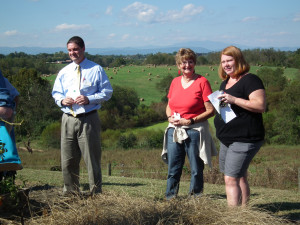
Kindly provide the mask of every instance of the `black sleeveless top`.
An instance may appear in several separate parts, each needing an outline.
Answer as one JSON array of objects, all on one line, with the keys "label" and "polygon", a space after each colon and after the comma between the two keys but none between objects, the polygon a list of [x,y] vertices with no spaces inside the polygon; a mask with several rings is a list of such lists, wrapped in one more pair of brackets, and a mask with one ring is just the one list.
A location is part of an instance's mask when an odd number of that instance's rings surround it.
[{"label": "black sleeveless top", "polygon": [[[232,120],[226,124],[218,113],[214,118],[214,122],[216,129],[216,136],[224,145],[228,146],[234,142],[238,142],[251,143],[263,140],[265,135],[263,123],[262,114],[258,113],[251,112],[236,105],[232,104],[231,106],[237,117]],[[250,74],[245,75],[236,83],[228,89],[224,89],[227,83],[229,78],[221,83],[220,89],[229,94],[236,97],[245,99],[249,101],[249,95],[254,91],[260,89],[264,89],[264,86],[261,80],[258,76],[248,73]]]}]

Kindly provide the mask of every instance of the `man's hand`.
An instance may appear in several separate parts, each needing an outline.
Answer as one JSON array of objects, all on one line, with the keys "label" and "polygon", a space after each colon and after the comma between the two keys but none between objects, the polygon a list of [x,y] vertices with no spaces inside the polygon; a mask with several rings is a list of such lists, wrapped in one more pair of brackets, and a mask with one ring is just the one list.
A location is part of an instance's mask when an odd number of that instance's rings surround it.
[{"label": "man's hand", "polygon": [[61,101],[61,104],[64,106],[73,106],[71,105],[75,104],[75,102],[71,97],[67,96],[66,98]]},{"label": "man's hand", "polygon": [[79,105],[85,105],[89,104],[89,100],[86,96],[82,95],[78,96],[75,100],[75,103]]}]

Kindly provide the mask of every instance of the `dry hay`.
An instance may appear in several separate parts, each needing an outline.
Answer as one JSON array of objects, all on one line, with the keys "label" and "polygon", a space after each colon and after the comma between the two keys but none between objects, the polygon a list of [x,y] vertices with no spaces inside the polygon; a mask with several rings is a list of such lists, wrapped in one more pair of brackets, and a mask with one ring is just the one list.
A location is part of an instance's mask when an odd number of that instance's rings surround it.
[{"label": "dry hay", "polygon": [[57,202],[48,207],[52,210],[48,213],[46,213],[41,217],[29,220],[30,224],[47,224],[84,225],[103,224],[101,225],[112,224],[260,224],[288,224],[288,222],[281,219],[276,218],[265,212],[253,209],[243,208],[228,209],[226,205],[218,203],[206,197],[183,199],[175,199],[170,201],[160,200],[147,200],[142,198],[130,197],[125,193],[105,192],[105,194],[97,195],[92,198],[82,199],[76,196],[72,201],[68,200]]}]

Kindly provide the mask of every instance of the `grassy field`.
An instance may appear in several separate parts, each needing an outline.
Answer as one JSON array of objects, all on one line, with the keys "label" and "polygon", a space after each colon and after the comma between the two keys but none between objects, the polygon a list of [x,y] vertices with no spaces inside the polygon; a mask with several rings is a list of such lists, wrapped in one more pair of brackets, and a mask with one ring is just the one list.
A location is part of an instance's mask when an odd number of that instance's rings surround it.
[{"label": "grassy field", "polygon": [[[285,189],[293,191],[298,191],[298,168],[300,168],[300,146],[263,146],[251,163],[249,169],[249,181],[251,186],[257,186],[271,188]],[[102,169],[104,174],[107,174],[107,165],[111,163],[112,171],[112,175],[130,177],[139,177],[161,179],[165,179],[167,175],[167,166],[160,157],[161,149],[131,149],[127,150],[117,149],[103,150],[102,155]],[[48,149],[38,150],[34,149],[33,154],[19,150],[19,154],[24,168],[42,170],[50,170],[51,168],[60,166],[60,149]],[[217,184],[223,184],[223,178],[218,169],[218,157],[213,157],[213,169],[205,168],[205,178],[206,182]],[[186,161],[182,177],[183,180],[190,180],[190,173],[188,161]],[[85,173],[86,169],[83,162],[81,162],[81,172]]]},{"label": "grassy field", "polygon": [[[297,172],[300,165],[299,158],[300,146],[267,146],[262,148],[253,161],[249,169],[249,180],[251,188],[251,200],[247,208],[228,209],[226,205],[226,198],[222,176],[218,171],[217,158],[213,158],[213,170],[206,167],[204,173],[205,181],[203,197],[196,199],[188,199],[188,194],[190,175],[188,162],[184,168],[178,198],[174,201],[165,201],[164,196],[166,185],[167,165],[163,163],[160,157],[161,149],[145,150],[134,149],[130,150],[111,150],[102,152],[103,194],[92,198],[84,199],[77,197],[70,199],[61,197],[62,185],[62,171],[52,171],[53,167],[58,168],[60,164],[60,149],[34,149],[33,154],[25,151],[18,151],[24,168],[17,173],[16,182],[19,186],[25,183],[25,187],[30,189],[29,196],[29,212],[24,213],[26,224],[140,224],[270,224],[300,224],[300,193],[297,187]],[[3,215],[0,210],[0,224],[20,224],[20,217],[13,212]],[[82,161],[80,173],[81,190],[88,190],[88,177],[86,169]],[[109,176],[107,166],[110,162],[113,173]]]},{"label": "grassy field", "polygon": [[[218,158],[213,159],[213,169],[205,168],[205,188],[203,198],[200,203],[186,203],[186,197],[189,184],[190,172],[188,162],[184,168],[178,202],[168,205],[164,201],[164,196],[166,181],[167,167],[160,158],[160,149],[139,150],[141,149],[122,150],[116,149],[104,150],[102,156],[103,185],[104,191],[103,199],[108,198],[108,202],[99,204],[105,204],[110,211],[120,210],[117,212],[126,219],[135,209],[131,223],[122,224],[142,224],[140,218],[149,217],[154,217],[158,214],[171,219],[166,223],[160,222],[146,224],[283,224],[287,221],[274,221],[272,216],[268,220],[268,215],[295,220],[300,224],[300,193],[298,189],[298,168],[300,168],[300,146],[264,146],[255,157],[249,168],[249,180],[252,192],[250,205],[251,211],[241,209],[233,214],[225,210],[226,206],[225,194],[222,174],[218,170]],[[153,102],[159,102],[164,94],[157,90],[156,85],[161,79],[169,74],[177,76],[177,68],[173,66],[127,66],[115,68],[104,68],[112,84],[134,88],[140,97],[145,99],[144,104],[149,105]],[[56,149],[40,149],[33,142],[32,146],[36,151],[32,154],[19,150],[24,169],[18,172],[17,181],[27,180],[28,185],[41,187],[48,186],[62,187],[62,175],[60,171],[49,171],[54,167],[60,166],[60,151]],[[63,209],[52,210],[52,219],[44,223],[37,221],[43,224],[59,224],[52,221],[70,221],[77,224],[88,224],[77,222],[81,220],[77,216],[81,209],[76,205],[63,204],[65,208],[72,209],[67,212]],[[185,218],[178,218],[172,222],[172,216],[176,214],[185,215],[186,208],[195,214],[202,211],[209,215],[213,215],[219,210],[220,214],[216,215],[219,219],[226,215],[233,216],[228,220],[217,220],[211,223],[191,221]],[[210,81],[213,91],[217,90],[221,82],[217,74],[217,66],[196,66],[196,72],[205,76]],[[165,121],[145,128],[136,128],[132,132],[138,132],[144,129],[153,129],[164,130],[167,125]],[[87,187],[87,176],[85,167],[82,161],[80,176],[83,190]],[[285,71],[285,77],[293,79],[298,73],[298,69],[288,68]],[[87,201],[80,203],[84,209],[97,203]],[[166,211],[152,212],[158,205],[167,209]],[[112,166],[112,176],[108,176],[107,164]],[[255,74],[260,67],[252,66],[250,72]],[[71,217],[66,218],[70,211],[72,216],[77,219],[75,222]],[[206,205],[210,207],[208,211],[204,211],[202,207]],[[267,215],[256,215],[257,211],[263,213],[267,211]],[[46,78],[54,81],[56,75]],[[187,218],[193,218],[192,214],[188,214]],[[213,119],[209,119],[212,128]],[[107,205],[114,205],[115,208],[111,208]],[[55,205],[51,205],[52,209],[56,209]],[[124,206],[125,202],[131,203]],[[135,207],[134,204],[138,205],[140,208]],[[67,215],[62,215],[60,211]],[[89,213],[88,217],[92,217]]]},{"label": "grassy field", "polygon": [[[162,220],[168,220],[177,214],[182,216],[186,213],[184,208],[188,207],[191,214],[196,215],[199,210],[209,215],[215,222],[205,222],[200,224],[286,224],[289,221],[280,221],[280,219],[287,219],[300,222],[300,193],[293,191],[254,187],[252,189],[252,196],[248,209],[236,209],[234,214],[226,208],[226,197],[223,185],[211,184],[205,183],[204,193],[201,199],[194,201],[188,200],[187,195],[189,185],[189,181],[182,181],[180,186],[179,197],[177,200],[170,203],[164,200],[164,193],[166,185],[166,180],[138,178],[131,177],[111,176],[103,175],[103,195],[97,199],[80,201],[76,203],[68,201],[59,206],[59,199],[53,203],[49,196],[47,202],[48,202],[51,214],[46,213],[42,216],[43,220],[42,224],[58,224],[63,219],[72,221],[74,216],[79,220],[83,220],[85,208],[94,205],[97,207],[95,202],[107,200],[104,204],[99,204],[99,210],[92,209],[93,213],[99,214],[101,210],[112,211],[118,210],[117,215],[109,215],[112,217],[121,214],[123,218],[130,222],[121,224],[142,224],[134,221],[145,217],[144,206],[150,217],[156,217],[156,213],[149,213],[154,209],[160,205],[168,211],[167,215],[161,212],[159,213]],[[18,172],[18,177],[17,182],[21,182],[21,180],[27,180],[31,188],[40,190],[58,187],[60,192],[62,187],[62,174],[58,171],[51,171],[31,169],[24,169]],[[83,191],[88,185],[88,178],[86,173],[81,173],[80,178]],[[130,218],[132,213],[137,207],[141,207],[138,211],[143,213],[137,218]],[[187,224],[179,221],[166,223],[151,223],[148,220],[148,224]],[[36,217],[32,222],[41,224],[41,220]],[[41,191],[40,195],[47,196],[47,191]],[[225,216],[228,213],[232,215],[226,221]],[[178,205],[185,206],[180,208],[175,210]],[[73,224],[65,222],[61,224]],[[198,224],[200,223],[187,223],[190,224]],[[44,211],[48,207],[44,206]],[[90,213],[87,217],[91,217]],[[189,215],[190,219],[193,216]],[[74,215],[75,211],[77,215]]]},{"label": "grassy field", "polygon": [[[286,187],[293,188],[297,187],[297,181],[295,181],[295,177],[297,177],[298,167],[300,167],[299,158],[299,147],[278,146],[280,147],[272,146],[263,148],[265,150],[259,153],[255,159],[255,162],[250,169],[254,174],[262,174],[257,177],[264,177],[269,186],[274,187]],[[163,94],[157,90],[156,85],[161,79],[169,74],[177,75],[177,68],[174,66],[133,66],[128,66],[113,68],[105,68],[107,74],[112,84],[131,87],[135,89],[140,97],[145,99],[144,104],[148,105],[152,102],[159,102]],[[196,66],[196,72],[200,74],[205,75],[210,82],[213,90],[217,90],[220,83],[217,73],[217,66]],[[137,128],[128,132],[138,132],[147,129],[155,129],[164,130],[168,123],[164,122],[165,123],[160,123],[144,128]],[[286,77],[293,79],[298,74],[298,70],[293,68],[286,68],[284,71]],[[54,165],[58,157],[54,151],[51,153],[44,153],[49,154],[46,162],[50,165]],[[254,73],[262,67],[252,66],[250,72]],[[260,180],[257,180],[252,182],[262,186],[264,181]],[[214,134],[213,118],[209,119],[212,130]],[[135,159],[137,164],[141,164],[140,159]],[[53,82],[55,75],[48,78]],[[112,158],[107,160],[112,162],[113,162]],[[29,159],[28,163],[32,163]],[[115,164],[123,164],[118,162]],[[285,185],[278,185],[282,183]]]},{"label": "grassy field", "polygon": [[[178,75],[178,70],[176,66],[136,66],[128,66],[112,68],[104,68],[109,78],[112,85],[116,85],[134,88],[137,91],[139,98],[145,98],[143,104],[149,105],[153,102],[160,102],[162,97],[164,96],[164,93],[161,93],[157,90],[156,85],[161,79],[169,74],[176,76]],[[218,90],[221,82],[217,72],[219,66],[195,66],[196,73],[200,74],[206,77],[209,81],[211,85],[213,91]],[[293,79],[297,74],[298,69],[291,68],[286,68],[284,71],[285,77]],[[252,66],[250,72],[256,74],[256,71],[262,67]],[[51,76],[46,78],[53,83],[55,79],[56,75]],[[275,66],[270,68],[275,69]]]}]

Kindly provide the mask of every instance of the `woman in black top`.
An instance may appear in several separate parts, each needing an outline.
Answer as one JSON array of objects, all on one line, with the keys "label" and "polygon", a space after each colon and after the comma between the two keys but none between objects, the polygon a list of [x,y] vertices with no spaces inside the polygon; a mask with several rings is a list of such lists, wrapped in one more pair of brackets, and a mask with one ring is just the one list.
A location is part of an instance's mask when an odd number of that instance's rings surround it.
[{"label": "woman in black top", "polygon": [[241,51],[237,48],[233,46],[229,46],[221,52],[221,60],[219,68],[219,76],[223,81],[220,86],[220,90],[224,92],[219,98],[223,104],[230,104],[237,117],[225,124],[220,115],[215,116],[215,124],[217,137],[220,141],[220,155],[219,159],[220,171],[224,174],[227,202],[229,206],[246,205],[249,199],[250,193],[249,185],[247,179],[247,169],[252,159],[263,144],[264,134],[264,129],[263,125],[262,114],[265,110],[266,104],[264,87],[262,81],[255,75],[248,73],[250,68],[249,64],[245,61]]}]

